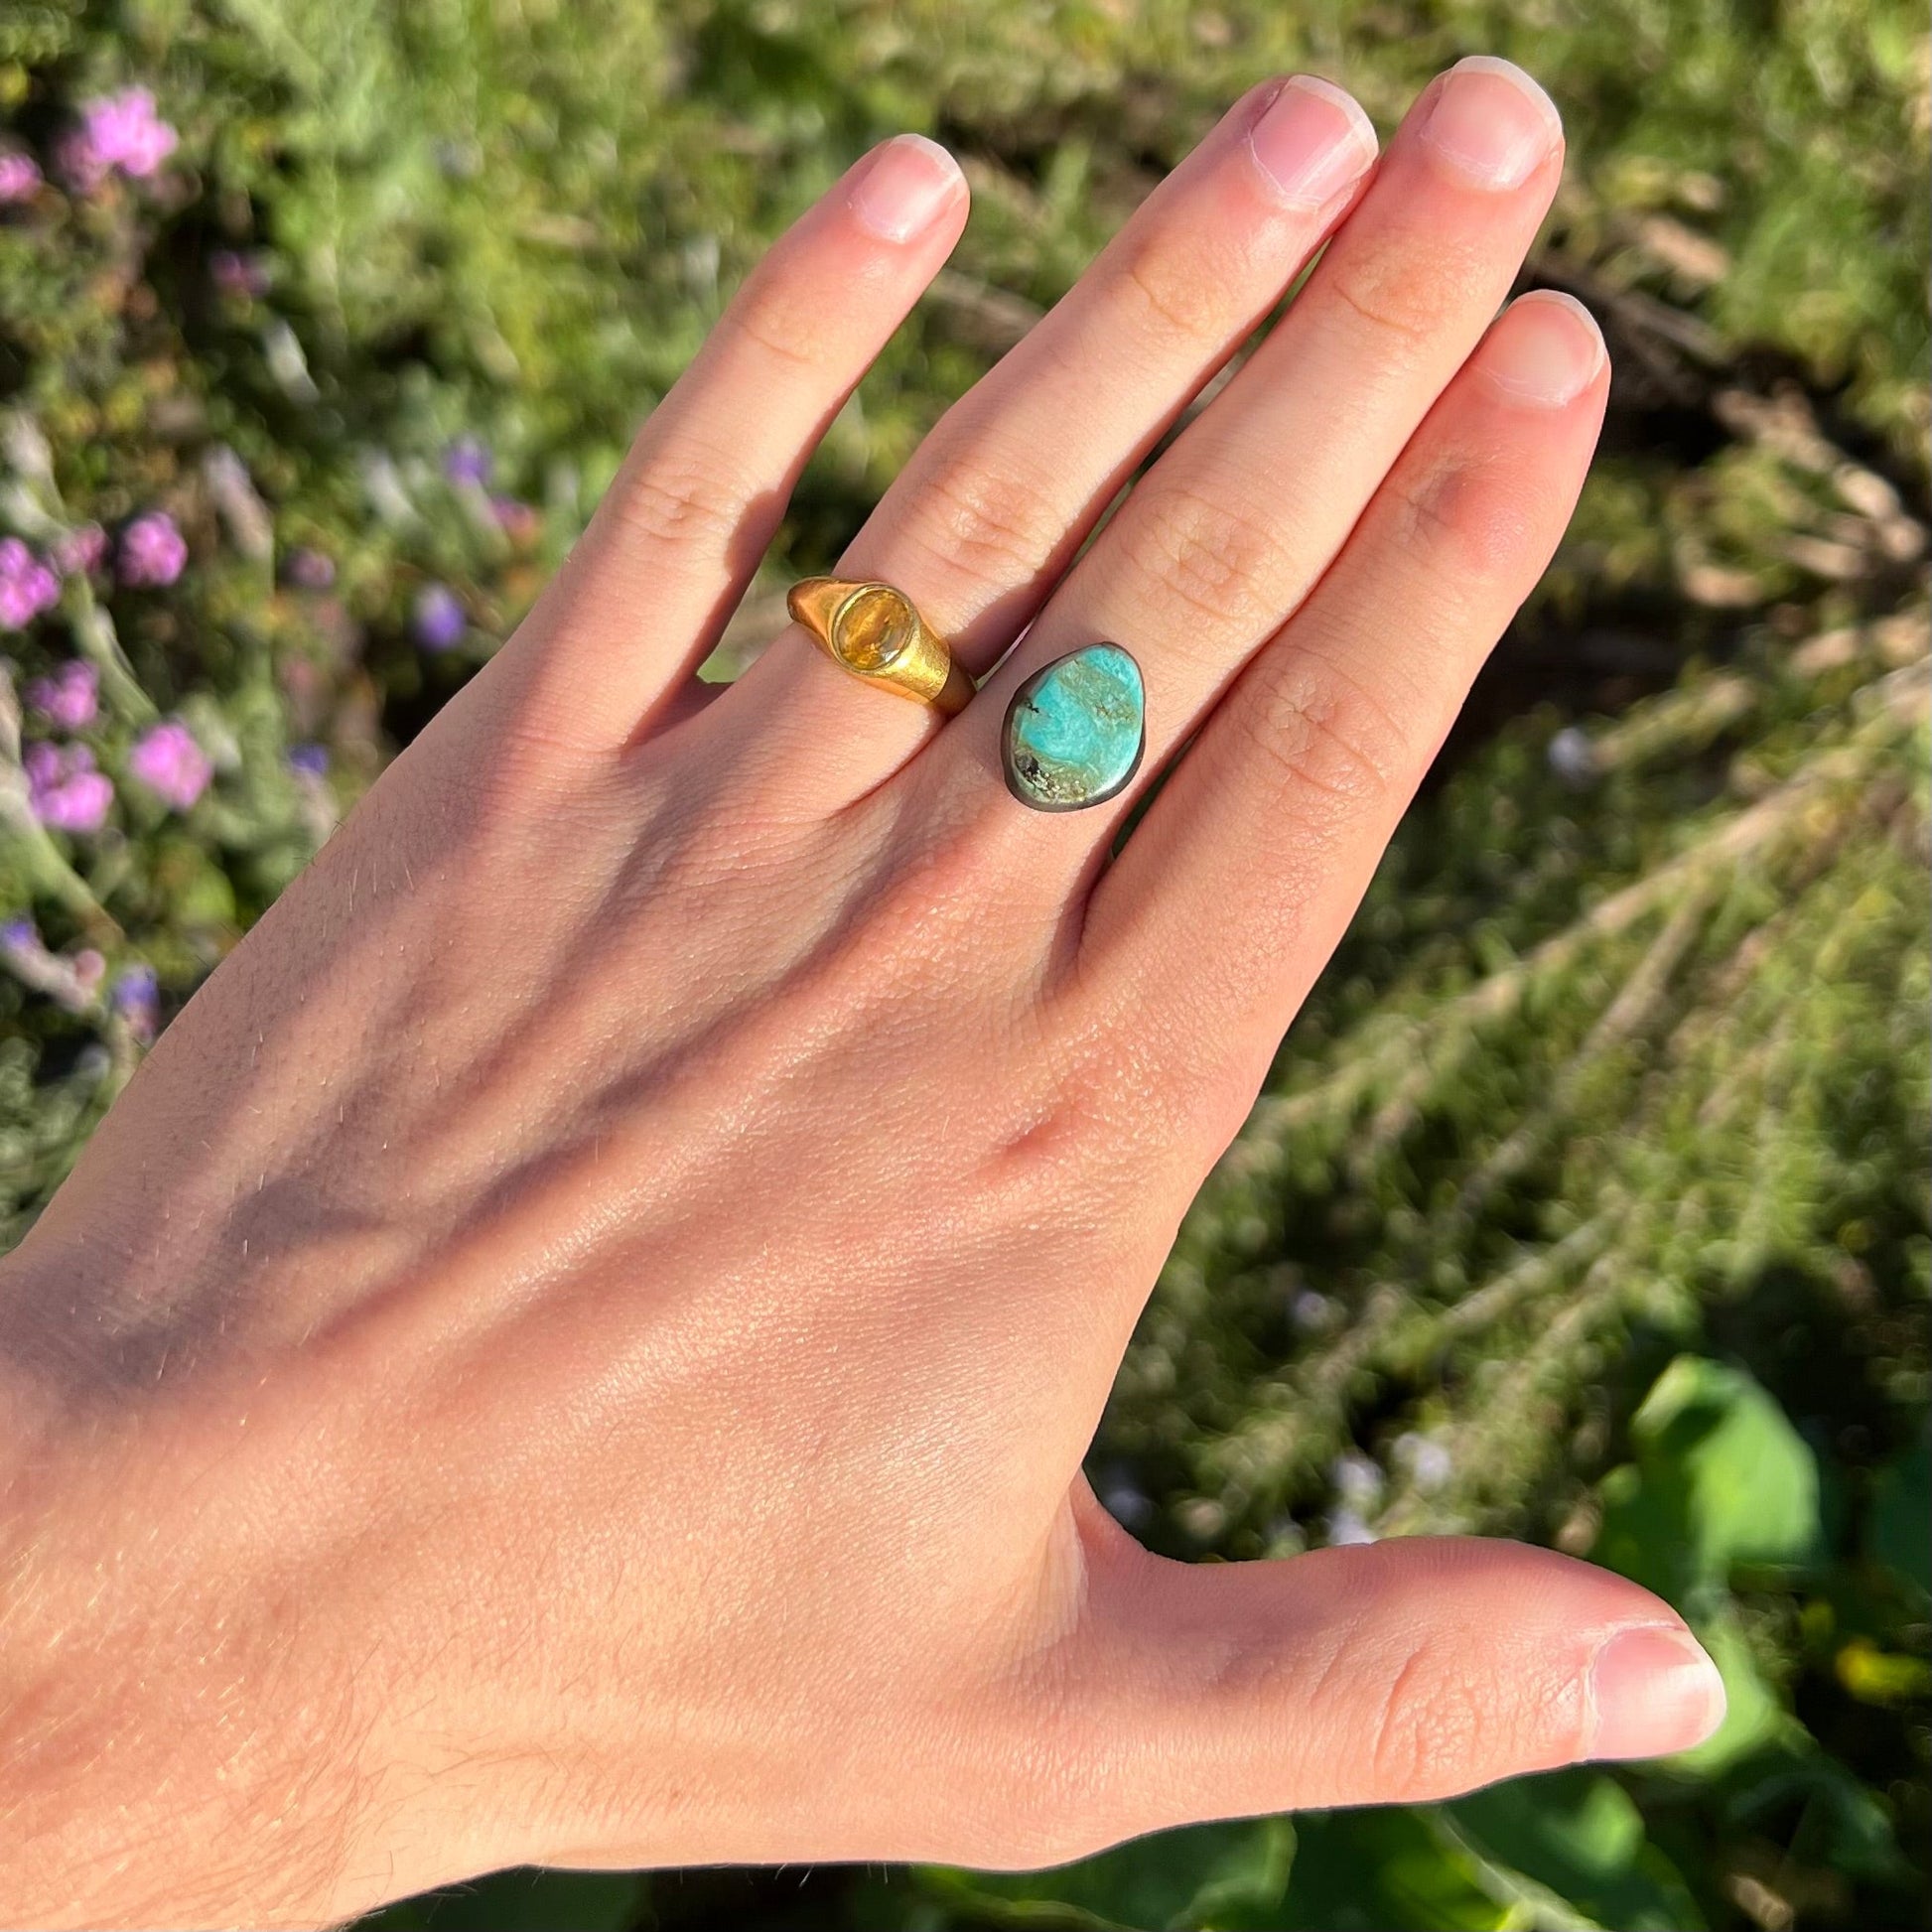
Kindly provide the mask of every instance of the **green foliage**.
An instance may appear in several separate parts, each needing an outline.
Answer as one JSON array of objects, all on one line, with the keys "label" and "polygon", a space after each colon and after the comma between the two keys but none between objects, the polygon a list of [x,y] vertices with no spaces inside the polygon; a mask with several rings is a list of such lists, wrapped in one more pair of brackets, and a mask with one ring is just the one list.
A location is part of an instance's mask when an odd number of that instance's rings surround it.
[{"label": "green foliage", "polygon": [[[1153,184],[1244,86],[1295,66],[1346,79],[1385,131],[1434,69],[1471,50],[1522,59],[1565,110],[1571,163],[1532,277],[1580,293],[1604,320],[1617,374],[1603,450],[1572,531],[1296,1026],[1250,1123],[1200,1193],[1133,1346],[1091,1465],[1101,1495],[1153,1544],[1178,1556],[1279,1557],[1337,1536],[1472,1529],[1546,1541],[1640,1576],[1692,1615],[1726,1673],[1732,1708],[1718,1738],[1668,1765],[1578,1770],[1428,1809],[1205,1826],[1041,1875],[792,1874],[736,1892],[712,1878],[511,1873],[383,1915],[401,1925],[984,1925],[1895,1927],[1922,1917],[1932,1725],[1927,954],[1925,181],[1932,81],[1922,10],[1903,1],[1391,0],[1360,6],[1083,0],[31,0],[0,10],[0,148],[30,150],[55,179],[0,217],[0,530],[48,553],[76,530],[165,508],[189,538],[189,569],[167,588],[69,574],[57,607],[0,639],[0,921],[32,916],[47,948],[0,971],[0,1244],[26,1228],[146,1045],[112,989],[153,967],[164,1019],[248,927],[391,755],[508,631],[576,535],[630,436],[770,237],[873,139],[908,125],[947,139],[972,175],[976,207],[957,255],[827,435],[714,674],[729,675],[779,625],[778,584],[829,563],[935,418],[1075,277]],[[139,81],[182,140],[158,175],[68,193],[55,158],[83,101]],[[48,830],[28,811],[23,749],[50,737],[86,748],[117,792],[98,832]],[[176,809],[134,776],[135,743],[163,715],[184,719],[213,764],[207,792]],[[100,716],[58,734],[16,700],[69,658],[98,676]],[[447,585],[465,621],[450,649],[420,646],[417,600]],[[489,453],[487,484],[450,469],[464,438]]]},{"label": "green foliage", "polygon": [[959,1914],[944,1923],[1072,1929],[1161,1928],[1163,1932],[1368,1932],[1408,1923],[1449,1928],[1547,1927],[1556,1932],[1610,1926],[1624,1932],[1695,1932],[1704,1923],[1683,1880],[1645,1836],[1642,1817],[1630,1796],[1609,1776],[1575,1771],[1527,1785],[1501,1787],[1426,1813],[1381,1812],[1209,1826],[1157,1836],[1059,1871],[1006,1879],[948,1871],[924,1874],[928,1895]]},{"label": "green foliage", "polygon": [[1862,1883],[1902,1910],[1920,1878],[1903,1854],[1890,1806],[1819,1745],[1765,1670],[1764,1565],[1809,1567],[1807,1618],[1836,1596],[1855,1602],[1860,1586],[1855,1532],[1831,1540],[1818,1514],[1815,1458],[1776,1402],[1745,1372],[1688,1354],[1669,1362],[1630,1419],[1636,1459],[1607,1470],[1594,1494],[1602,1526],[1591,1555],[1682,1602],[1724,1672],[1730,1701],[1725,1725],[1705,1745],[1623,1778],[1587,1767],[1499,1786],[1414,1813],[1367,1812],[1301,1819],[1209,1827],[1144,1840],[1058,1871],[996,1880],[950,1872],[927,1875],[930,1893],[960,1911],[946,1923],[1203,1928],[1242,1926],[1548,1928],[1548,1932],[1691,1932],[1712,1923],[1709,1869],[1685,1870],[1684,1850],[1705,1851],[1715,1836],[1684,1832],[1689,1806],[1748,1820],[1800,1801],[1804,1826],[1787,1855],[1817,1860],[1819,1875]]},{"label": "green foliage", "polygon": [[1927,1524],[1932,1521],[1932,1442],[1924,1436],[1880,1469],[1873,1484],[1874,1496],[1867,1549],[1871,1560],[1918,1589],[1920,1596],[1932,1596],[1932,1537],[1927,1536]]},{"label": "green foliage", "polygon": [[1149,1837],[1047,1875],[1003,1876],[936,1869],[926,1875],[932,1893],[993,1924],[1019,1926],[1081,1928],[1145,1927],[1177,1932],[1200,1926],[1264,1924],[1284,1906],[1296,1835],[1285,1819],[1248,1824],[1217,1824]]},{"label": "green foliage", "polygon": [[1595,1551],[1600,1560],[1676,1600],[1701,1587],[1725,1585],[1738,1564],[1801,1564],[1816,1554],[1821,1535],[1816,1457],[1763,1387],[1740,1370],[1691,1356],[1679,1356],[1664,1372],[1632,1417],[1629,1432],[1638,1460],[1611,1471],[1600,1487],[1605,1505]]},{"label": "green foliage", "polygon": [[445,1891],[397,1903],[359,1922],[363,1932],[626,1932],[648,1906],[648,1879],[637,1873],[548,1870],[517,1867]]},{"label": "green foliage", "polygon": [[1684,1932],[1704,1921],[1680,1873],[1647,1838],[1642,1812],[1623,1786],[1605,1774],[1574,1770],[1534,1782],[1496,1786],[1443,1809],[1444,1828],[1481,1860],[1491,1890],[1515,1890],[1518,1904],[1553,1926],[1564,1923],[1565,1907],[1579,1920],[1634,1932]]}]

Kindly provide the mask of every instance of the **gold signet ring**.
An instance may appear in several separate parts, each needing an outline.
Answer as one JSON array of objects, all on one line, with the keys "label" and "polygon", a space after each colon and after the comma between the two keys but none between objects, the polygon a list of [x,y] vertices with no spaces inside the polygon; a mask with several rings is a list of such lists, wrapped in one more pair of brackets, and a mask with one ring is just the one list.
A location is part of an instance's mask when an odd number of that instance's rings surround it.
[{"label": "gold signet ring", "polygon": [[975,685],[965,670],[954,661],[948,644],[924,621],[910,600],[895,587],[880,581],[846,581],[822,576],[799,580],[786,595],[790,617],[804,626],[833,661],[860,680],[892,690],[950,715],[960,712],[974,695]]}]

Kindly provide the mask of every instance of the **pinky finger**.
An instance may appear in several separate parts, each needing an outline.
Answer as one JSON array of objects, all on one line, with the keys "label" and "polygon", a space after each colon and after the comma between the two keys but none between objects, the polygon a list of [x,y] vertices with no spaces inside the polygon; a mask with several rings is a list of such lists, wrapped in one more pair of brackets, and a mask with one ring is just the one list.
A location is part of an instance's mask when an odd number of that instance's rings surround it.
[{"label": "pinky finger", "polygon": [[1225,1097],[1235,1119],[1250,1100],[1285,1028],[1345,927],[1397,823],[1493,644],[1548,563],[1573,510],[1599,430],[1608,381],[1603,342],[1587,312],[1569,297],[1541,291],[1521,298],[1498,319],[1398,459],[1327,574],[1222,699],[1118,860],[1097,882],[1082,938],[1082,978],[1139,986],[1176,1076]]}]

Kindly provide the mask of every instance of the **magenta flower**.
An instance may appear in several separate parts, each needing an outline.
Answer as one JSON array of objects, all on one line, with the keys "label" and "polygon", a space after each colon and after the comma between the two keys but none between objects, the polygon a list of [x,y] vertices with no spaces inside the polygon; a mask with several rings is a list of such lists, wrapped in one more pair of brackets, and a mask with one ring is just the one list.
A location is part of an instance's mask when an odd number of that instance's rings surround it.
[{"label": "magenta flower", "polygon": [[179,578],[187,560],[187,545],[173,519],[165,511],[150,511],[134,519],[122,533],[119,563],[121,581],[133,587],[159,587],[172,584]]},{"label": "magenta flower", "polygon": [[206,789],[212,775],[211,762],[184,724],[169,719],[150,728],[137,739],[128,757],[129,773],[174,809],[185,812],[193,806]]},{"label": "magenta flower", "polygon": [[417,639],[425,649],[438,652],[449,649],[461,639],[467,627],[467,617],[461,602],[447,586],[433,583],[422,590],[414,601],[412,624]]},{"label": "magenta flower", "polygon": [[28,782],[30,807],[37,819],[48,827],[73,833],[89,833],[100,829],[115,797],[110,778],[96,770],[92,751],[84,745],[58,746],[43,742],[28,746],[21,762]]},{"label": "magenta flower", "polygon": [[75,186],[85,191],[96,189],[113,168],[132,178],[150,178],[179,143],[177,132],[157,115],[152,91],[138,85],[84,104],[81,126],[63,141],[61,155],[64,169]]},{"label": "magenta flower", "polygon": [[0,538],[0,629],[21,629],[38,615],[58,601],[60,590],[59,578],[16,537]]},{"label": "magenta flower", "polygon": [[87,575],[100,568],[106,557],[108,546],[107,534],[98,523],[89,522],[65,532],[55,543],[52,554],[54,566],[63,576]]},{"label": "magenta flower", "polygon": [[0,151],[0,206],[19,204],[32,199],[40,187],[43,179],[40,169],[31,156],[18,151]]},{"label": "magenta flower", "polygon": [[51,676],[30,681],[23,692],[28,706],[53,726],[68,731],[78,731],[93,723],[98,714],[98,673],[92,665],[78,660],[69,660],[62,664]]}]

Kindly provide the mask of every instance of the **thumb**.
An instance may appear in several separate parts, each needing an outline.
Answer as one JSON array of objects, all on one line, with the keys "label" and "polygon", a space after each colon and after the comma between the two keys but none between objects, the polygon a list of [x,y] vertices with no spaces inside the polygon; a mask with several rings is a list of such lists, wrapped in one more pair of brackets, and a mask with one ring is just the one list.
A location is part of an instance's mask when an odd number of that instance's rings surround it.
[{"label": "thumb", "polygon": [[1155,1557],[1089,1514],[1086,1614],[1056,1660],[1055,1706],[1080,1770],[1059,1780],[1097,1827],[1089,1843],[1200,1819],[1349,1805],[1437,1800],[1502,1778],[1591,1758],[1638,1758],[1686,1749],[1714,1731],[1725,1710],[1719,1671],[1666,1602],[1615,1575],[1538,1548],[1481,1539],[1409,1538],[1262,1563],[1187,1566]]}]

